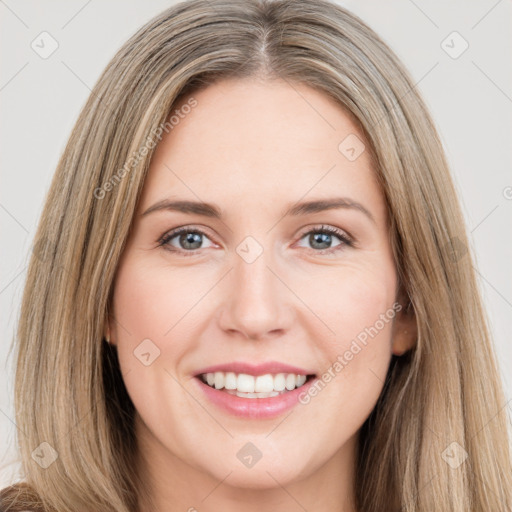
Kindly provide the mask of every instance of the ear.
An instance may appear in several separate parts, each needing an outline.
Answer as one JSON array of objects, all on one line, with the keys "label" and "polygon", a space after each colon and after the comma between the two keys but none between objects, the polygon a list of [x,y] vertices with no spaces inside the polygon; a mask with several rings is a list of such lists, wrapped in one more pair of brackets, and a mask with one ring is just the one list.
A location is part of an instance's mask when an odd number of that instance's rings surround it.
[{"label": "ear", "polygon": [[393,322],[392,335],[392,353],[397,356],[400,356],[410,350],[416,345],[417,339],[417,325],[416,316],[412,304],[409,300],[407,294],[402,293],[399,302],[401,309],[397,312]]}]

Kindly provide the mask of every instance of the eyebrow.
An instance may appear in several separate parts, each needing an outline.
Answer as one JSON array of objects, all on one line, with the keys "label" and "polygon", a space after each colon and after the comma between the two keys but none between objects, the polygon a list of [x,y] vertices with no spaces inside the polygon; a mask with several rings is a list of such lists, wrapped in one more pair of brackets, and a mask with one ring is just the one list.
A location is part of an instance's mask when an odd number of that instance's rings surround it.
[{"label": "eyebrow", "polygon": [[[343,197],[332,198],[302,202],[294,205],[284,212],[283,217],[290,216],[297,216],[311,214],[333,209],[352,209],[361,212],[366,216],[374,223],[376,223],[375,219],[371,212],[361,204],[349,198]],[[155,211],[175,211],[187,214],[194,214],[217,219],[222,219],[223,215],[220,209],[215,205],[210,203],[186,200],[175,200],[163,199],[150,207],[141,214],[141,218]]]}]

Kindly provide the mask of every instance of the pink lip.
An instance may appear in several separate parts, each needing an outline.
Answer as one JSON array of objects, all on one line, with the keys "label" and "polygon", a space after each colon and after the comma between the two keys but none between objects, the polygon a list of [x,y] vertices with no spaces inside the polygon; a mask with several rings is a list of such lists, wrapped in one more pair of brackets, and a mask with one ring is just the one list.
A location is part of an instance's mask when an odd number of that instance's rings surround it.
[{"label": "pink lip", "polygon": [[233,415],[249,419],[269,419],[279,416],[299,403],[299,396],[307,391],[317,378],[308,380],[303,386],[274,397],[264,398],[243,398],[211,387],[202,381],[200,377],[193,379],[211,402],[223,410]]},{"label": "pink lip", "polygon": [[202,374],[218,372],[231,372],[240,374],[241,373],[256,376],[267,374],[288,373],[303,375],[313,375],[315,372],[275,361],[271,361],[256,365],[244,362],[236,362],[220,364],[204,368],[195,373],[195,377]]}]

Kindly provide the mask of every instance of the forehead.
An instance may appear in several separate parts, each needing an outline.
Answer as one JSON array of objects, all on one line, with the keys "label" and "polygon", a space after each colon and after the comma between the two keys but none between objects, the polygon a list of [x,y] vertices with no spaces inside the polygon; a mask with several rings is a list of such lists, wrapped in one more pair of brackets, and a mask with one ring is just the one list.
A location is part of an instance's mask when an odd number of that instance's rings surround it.
[{"label": "forehead", "polygon": [[[178,145],[192,135],[200,145],[200,149],[208,150],[215,148],[226,151],[232,156],[243,145],[244,155],[250,150],[253,157],[264,150],[273,150],[278,154],[287,149],[289,159],[295,155],[299,158],[306,152],[323,152],[327,149],[331,153],[337,154],[340,136],[356,133],[362,139],[363,137],[349,114],[333,99],[323,93],[303,84],[295,84],[282,80],[256,81],[247,78],[222,80],[192,95],[197,102],[197,106],[187,114],[179,116],[178,125],[173,128],[174,135],[169,146]],[[184,96],[172,111],[180,111],[192,96]]]},{"label": "forehead", "polygon": [[[260,199],[267,203],[296,201],[306,194],[316,197],[338,195],[358,195],[382,209],[382,200],[371,166],[369,151],[363,149],[367,144],[361,132],[350,116],[337,102],[325,94],[302,84],[292,84],[282,80],[258,81],[247,79],[230,79],[218,82],[189,96],[185,96],[173,107],[174,121],[172,129],[163,136],[153,156],[143,192],[142,207],[147,207],[148,203],[174,195],[183,197],[235,204]],[[347,145],[363,152],[355,159],[346,157]],[[182,109],[192,96],[196,103],[193,108]]]}]

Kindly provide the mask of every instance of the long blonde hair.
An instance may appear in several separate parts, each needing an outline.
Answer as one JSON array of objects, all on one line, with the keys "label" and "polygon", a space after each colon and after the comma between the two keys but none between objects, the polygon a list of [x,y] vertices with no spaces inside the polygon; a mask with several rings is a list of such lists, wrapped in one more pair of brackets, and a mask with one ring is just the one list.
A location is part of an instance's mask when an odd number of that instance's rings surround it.
[{"label": "long blonde hair", "polygon": [[[115,352],[102,340],[116,271],[155,146],[148,145],[179,100],[220,79],[233,77],[282,78],[291,85],[302,82],[334,98],[359,124],[373,153],[374,169],[387,203],[391,224],[390,235],[400,282],[407,292],[417,321],[418,337],[415,348],[404,356],[393,358],[382,395],[361,430],[355,493],[360,512],[504,511],[512,509],[512,474],[505,401],[472,261],[466,230],[438,134],[413,80],[389,47],[361,20],[343,8],[325,0],[191,0],[176,4],[147,23],[123,45],[100,77],[78,119],[59,162],[42,213],[29,266],[16,338],[15,406],[19,448],[26,483],[5,490],[2,505],[8,510],[36,508],[47,511],[135,512],[143,489],[135,468],[134,407],[126,393]],[[45,470],[34,461],[31,453],[44,441],[59,455]]]}]

